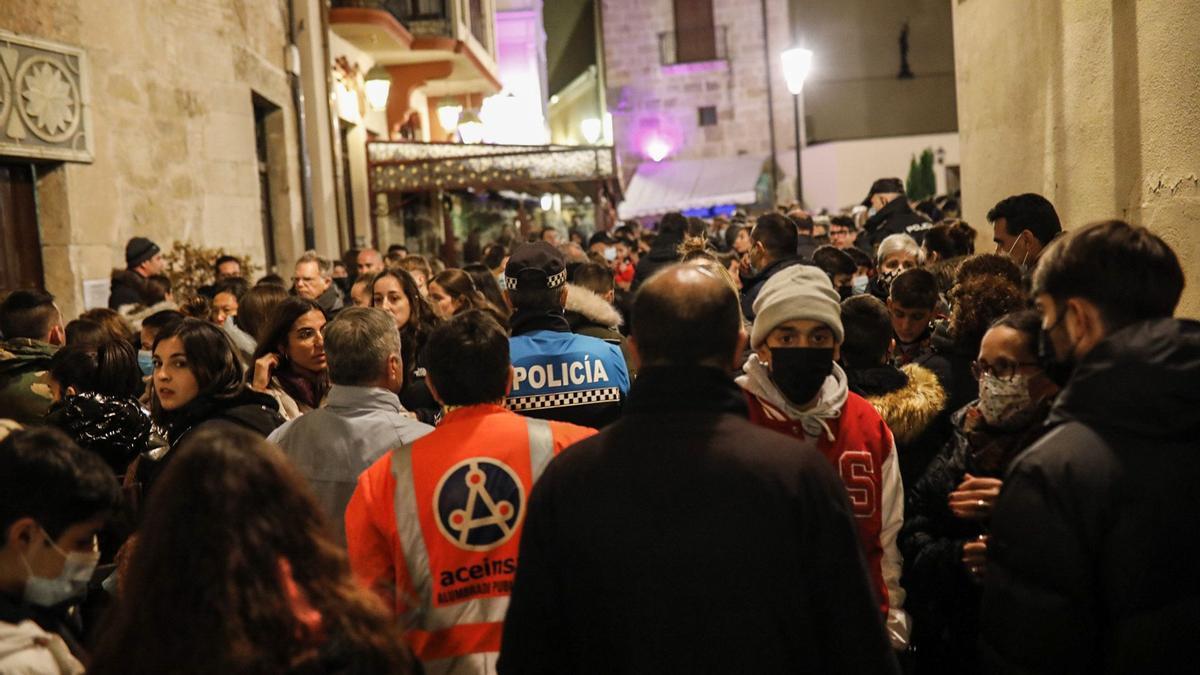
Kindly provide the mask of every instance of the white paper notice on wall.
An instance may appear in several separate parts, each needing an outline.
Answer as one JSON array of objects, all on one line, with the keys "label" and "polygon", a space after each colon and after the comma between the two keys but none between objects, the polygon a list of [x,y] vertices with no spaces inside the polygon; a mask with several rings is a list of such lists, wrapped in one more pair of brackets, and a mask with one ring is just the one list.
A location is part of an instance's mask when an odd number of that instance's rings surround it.
[{"label": "white paper notice on wall", "polygon": [[100,279],[84,280],[83,285],[83,301],[85,311],[96,308],[107,307],[110,290],[110,278]]}]

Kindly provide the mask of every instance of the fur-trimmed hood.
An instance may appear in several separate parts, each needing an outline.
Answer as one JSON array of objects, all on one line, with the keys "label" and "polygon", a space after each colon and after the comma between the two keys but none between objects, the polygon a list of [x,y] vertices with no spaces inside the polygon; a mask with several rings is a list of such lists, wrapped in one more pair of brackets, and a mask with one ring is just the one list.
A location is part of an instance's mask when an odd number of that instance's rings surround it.
[{"label": "fur-trimmed hood", "polygon": [[[572,284],[567,284],[567,296],[565,310],[568,314],[568,320],[571,313],[577,314],[587,322],[614,330],[623,323],[620,313],[602,297],[583,287]],[[571,321],[573,328],[576,322]]]},{"label": "fur-trimmed hood", "polygon": [[908,380],[907,385],[883,395],[866,398],[876,409],[892,431],[898,446],[912,442],[922,434],[946,404],[947,398],[946,394],[933,372],[915,363],[910,363],[900,368]]},{"label": "fur-trimmed hood", "polygon": [[124,305],[118,311],[130,324],[134,331],[140,331],[142,322],[146,318],[161,311],[172,310],[178,311],[178,306],[174,301],[164,300],[148,307],[141,305]]}]

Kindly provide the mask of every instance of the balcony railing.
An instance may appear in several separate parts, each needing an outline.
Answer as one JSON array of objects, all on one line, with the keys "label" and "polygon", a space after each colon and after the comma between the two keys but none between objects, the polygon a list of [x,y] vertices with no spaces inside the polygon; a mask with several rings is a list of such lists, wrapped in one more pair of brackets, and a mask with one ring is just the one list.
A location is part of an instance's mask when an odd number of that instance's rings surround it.
[{"label": "balcony railing", "polygon": [[710,30],[695,30],[684,32],[669,31],[658,33],[661,66],[666,66],[689,63],[727,60],[727,26],[715,26]]},{"label": "balcony railing", "polygon": [[448,0],[332,0],[332,7],[337,8],[361,8],[387,11],[415,36],[454,37],[448,5]]}]

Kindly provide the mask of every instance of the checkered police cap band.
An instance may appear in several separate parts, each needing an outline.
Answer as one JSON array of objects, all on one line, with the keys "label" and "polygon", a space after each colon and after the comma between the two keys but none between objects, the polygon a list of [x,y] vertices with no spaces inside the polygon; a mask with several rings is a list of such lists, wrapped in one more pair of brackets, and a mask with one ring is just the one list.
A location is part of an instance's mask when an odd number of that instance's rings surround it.
[{"label": "checkered police cap band", "polygon": [[[548,276],[546,282],[546,287],[551,289],[559,287],[566,283],[567,277],[567,273],[565,269],[555,274]],[[516,290],[518,287],[518,279],[505,276],[505,287],[509,290]]]}]

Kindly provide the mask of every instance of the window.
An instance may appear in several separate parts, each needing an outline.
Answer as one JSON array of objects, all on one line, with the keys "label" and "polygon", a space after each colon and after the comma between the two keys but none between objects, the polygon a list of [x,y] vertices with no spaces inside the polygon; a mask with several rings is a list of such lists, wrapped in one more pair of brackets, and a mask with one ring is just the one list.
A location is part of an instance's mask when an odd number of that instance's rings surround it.
[{"label": "window", "polygon": [[716,126],[718,122],[717,110],[715,106],[707,106],[698,108],[699,126],[703,127],[710,126]]},{"label": "window", "polygon": [[714,60],[718,58],[717,39],[712,0],[674,0],[675,52],[675,63],[682,63]]},{"label": "window", "polygon": [[267,271],[273,271],[276,263],[276,251],[273,222],[272,195],[272,153],[277,163],[279,152],[272,152],[272,146],[277,139],[282,140],[283,115],[279,107],[259,96],[252,95],[255,123],[255,142],[260,193],[260,209],[265,262]]}]

